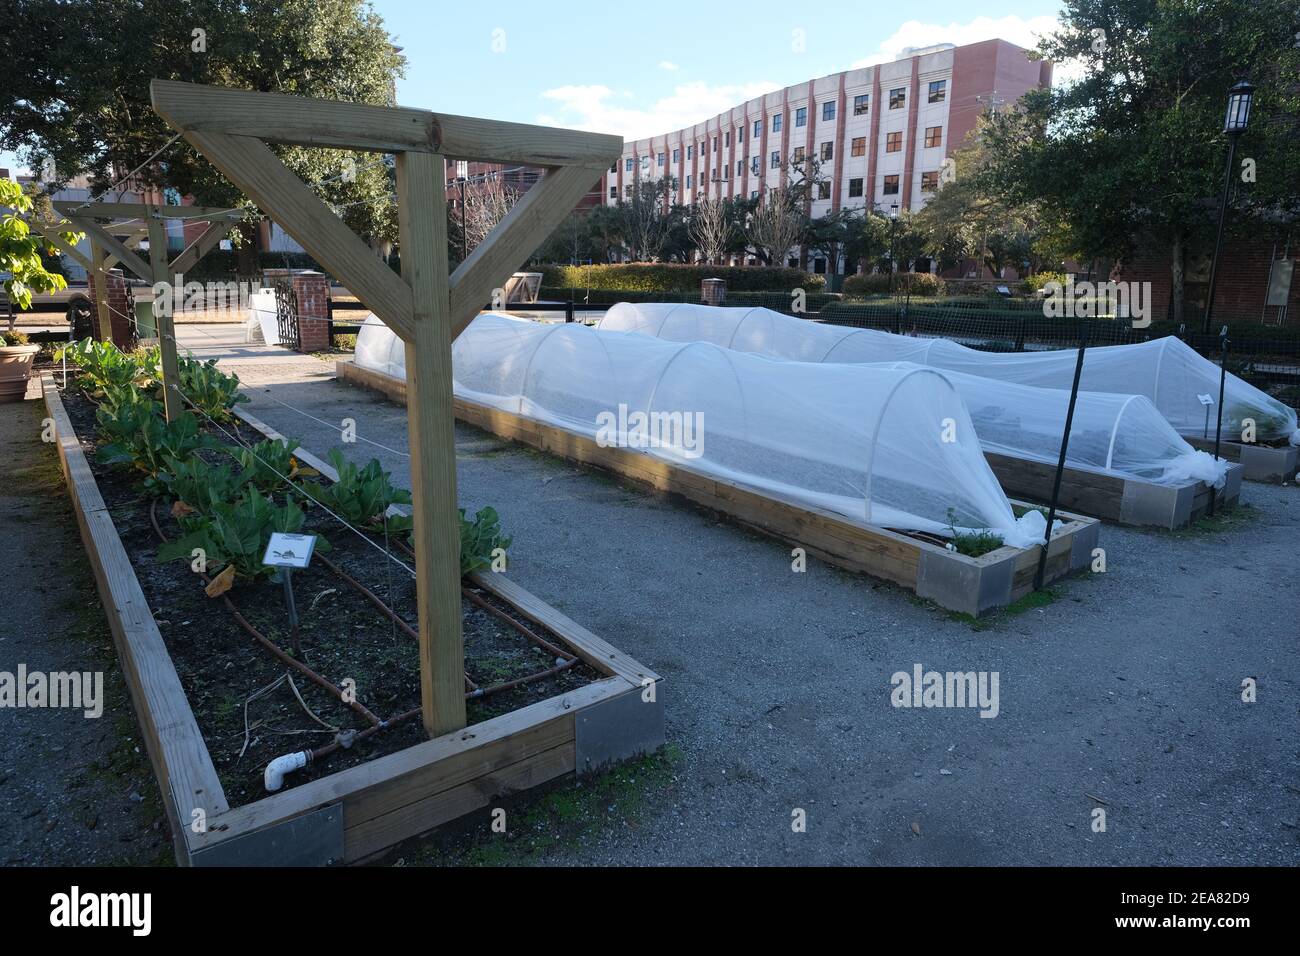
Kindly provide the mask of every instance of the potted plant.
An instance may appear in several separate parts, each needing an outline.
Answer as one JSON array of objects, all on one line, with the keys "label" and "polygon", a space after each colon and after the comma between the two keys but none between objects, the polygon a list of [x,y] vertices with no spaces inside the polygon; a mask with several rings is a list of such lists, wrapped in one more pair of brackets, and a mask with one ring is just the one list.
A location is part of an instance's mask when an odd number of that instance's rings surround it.
[{"label": "potted plant", "polygon": [[25,394],[34,358],[41,346],[28,344],[27,336],[19,331],[7,332],[0,332],[0,402],[9,402],[22,400]]}]

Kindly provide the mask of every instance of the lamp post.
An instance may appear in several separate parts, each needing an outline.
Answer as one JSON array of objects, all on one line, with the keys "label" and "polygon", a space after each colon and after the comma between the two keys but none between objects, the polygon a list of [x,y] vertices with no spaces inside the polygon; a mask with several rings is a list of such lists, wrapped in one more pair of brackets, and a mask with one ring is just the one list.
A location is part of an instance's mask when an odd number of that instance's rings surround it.
[{"label": "lamp post", "polygon": [[1214,248],[1212,257],[1203,324],[1203,333],[1210,334],[1212,315],[1217,275],[1217,264],[1227,212],[1238,137],[1245,131],[1248,122],[1254,88],[1248,81],[1242,80],[1233,86],[1229,92],[1223,132],[1227,136],[1229,145],[1223,192]]},{"label": "lamp post", "polygon": [[897,203],[893,203],[890,207],[889,216],[891,224],[890,235],[890,272],[889,289],[892,298],[894,288],[894,274],[896,270],[895,249],[895,231],[897,220],[899,207]]}]

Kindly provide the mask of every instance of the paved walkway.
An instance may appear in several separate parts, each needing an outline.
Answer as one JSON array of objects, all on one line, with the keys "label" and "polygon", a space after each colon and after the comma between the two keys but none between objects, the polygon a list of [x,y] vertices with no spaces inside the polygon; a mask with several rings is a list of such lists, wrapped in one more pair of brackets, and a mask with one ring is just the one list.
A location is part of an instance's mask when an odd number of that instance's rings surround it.
[{"label": "paved walkway", "polygon": [[[711,516],[458,425],[458,494],[463,507],[495,505],[513,539],[510,574],[529,589],[665,676],[669,739],[683,752],[676,779],[646,795],[647,815],[638,828],[610,825],[545,857],[556,863],[1297,864],[1297,804],[1294,782],[1300,594],[1293,563],[1300,520],[1300,489],[1249,484],[1243,496],[1261,515],[1220,533],[1145,533],[1108,526],[1102,531],[1109,572],[1066,583],[1055,603],[976,631],[899,589],[813,562],[805,574],[792,573],[788,549]],[[277,350],[245,347],[217,329],[181,329],[182,342],[244,376],[255,413],[320,455],[337,444],[341,419],[355,420],[359,442],[345,447],[358,460],[375,455],[400,478],[408,475],[405,409],[331,379],[332,365]],[[980,719],[973,710],[903,710],[890,707],[891,675],[919,664],[927,669],[999,672],[1002,709],[996,719]],[[1260,684],[1258,703],[1242,704],[1239,684],[1249,676]],[[1105,800],[1108,832],[1091,832],[1092,812]],[[791,832],[793,809],[808,812],[807,833]]]}]

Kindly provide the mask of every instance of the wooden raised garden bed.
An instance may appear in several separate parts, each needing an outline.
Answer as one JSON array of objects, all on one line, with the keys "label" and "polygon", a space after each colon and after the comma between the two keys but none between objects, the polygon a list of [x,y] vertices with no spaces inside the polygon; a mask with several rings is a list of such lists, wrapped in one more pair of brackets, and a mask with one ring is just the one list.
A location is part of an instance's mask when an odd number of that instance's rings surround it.
[{"label": "wooden raised garden bed", "polygon": [[[74,509],[172,829],[177,861],[183,865],[309,865],[358,862],[382,853],[398,843],[516,792],[574,773],[591,772],[608,763],[656,749],[664,740],[662,679],[500,574],[478,573],[468,580],[512,616],[524,621],[591,671],[589,679],[560,693],[435,738],[422,740],[365,760],[354,753],[347,768],[287,782],[287,789],[233,807],[183,684],[188,671],[177,668],[53,379],[47,372],[41,383]],[[332,478],[330,466],[301,450],[297,455]],[[413,720],[406,729],[415,734],[420,724]]]},{"label": "wooden raised garden bed", "polygon": [[[946,608],[975,615],[1013,602],[1032,590],[1040,549],[1002,547],[976,558],[960,554],[920,537],[855,522],[828,511],[783,501],[679,465],[670,464],[633,449],[602,447],[591,439],[503,411],[456,399],[453,406],[458,419],[490,432],[590,466],[601,468],[716,510],[741,523],[795,545],[837,566],[893,581]],[[1045,583],[1089,566],[1099,537],[1099,523],[1094,519],[1058,510],[1058,524],[1052,535],[1044,579]],[[397,402],[405,402],[405,382],[341,361],[336,369],[340,379],[376,390]]]},{"label": "wooden raised garden bed", "polygon": [[[1243,477],[1247,480],[1274,484],[1287,483],[1295,480],[1300,461],[1300,447],[1288,445],[1277,446],[1229,441],[1220,441],[1219,455],[1226,460],[1239,463],[1243,469]],[[1196,449],[1214,453],[1214,440],[1187,436],[1187,441]]]},{"label": "wooden raised garden bed", "polygon": [[[1078,513],[1126,525],[1156,527],[1171,530],[1188,526],[1206,512],[1210,497],[1210,485],[1201,481],[1189,481],[1174,486],[1077,469],[1066,468],[1063,476],[1059,504]],[[1038,502],[1050,502],[1056,469],[1054,465],[986,452],[985,456],[1006,494]],[[1216,500],[1220,506],[1230,506],[1239,499],[1244,468],[1233,464],[1228,470],[1224,489],[1218,492]]]}]

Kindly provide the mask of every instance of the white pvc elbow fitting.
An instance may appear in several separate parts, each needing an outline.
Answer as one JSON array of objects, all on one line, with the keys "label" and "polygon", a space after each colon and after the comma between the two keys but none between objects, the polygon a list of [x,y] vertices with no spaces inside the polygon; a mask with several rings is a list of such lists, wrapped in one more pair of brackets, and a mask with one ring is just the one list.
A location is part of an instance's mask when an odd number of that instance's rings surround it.
[{"label": "white pvc elbow fitting", "polygon": [[264,773],[264,784],[267,792],[276,792],[283,786],[285,775],[306,766],[310,760],[310,751],[305,750],[280,756],[272,760],[266,767]]}]

